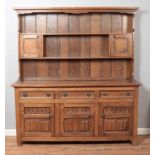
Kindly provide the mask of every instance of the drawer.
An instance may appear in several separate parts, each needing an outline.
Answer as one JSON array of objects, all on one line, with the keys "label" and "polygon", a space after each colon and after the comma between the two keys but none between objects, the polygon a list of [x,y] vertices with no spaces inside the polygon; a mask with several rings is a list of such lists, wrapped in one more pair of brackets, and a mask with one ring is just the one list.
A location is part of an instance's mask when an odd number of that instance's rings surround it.
[{"label": "drawer", "polygon": [[92,91],[61,91],[63,92],[59,92],[59,98],[94,98],[94,92]]},{"label": "drawer", "polygon": [[25,98],[54,98],[54,92],[48,91],[21,91],[20,93],[20,97]]},{"label": "drawer", "polygon": [[134,93],[132,90],[127,91],[129,90],[112,90],[110,91],[101,91],[100,93],[100,97],[103,98],[114,98],[129,97],[133,97]]}]

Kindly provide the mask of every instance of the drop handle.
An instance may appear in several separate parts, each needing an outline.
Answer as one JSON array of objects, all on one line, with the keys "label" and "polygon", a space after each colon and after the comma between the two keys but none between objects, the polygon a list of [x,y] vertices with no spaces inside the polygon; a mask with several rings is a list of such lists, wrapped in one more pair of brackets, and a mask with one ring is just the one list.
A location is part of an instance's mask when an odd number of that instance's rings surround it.
[{"label": "drop handle", "polygon": [[127,92],[126,95],[129,96],[132,94],[129,92]]},{"label": "drop handle", "polygon": [[66,92],[62,95],[65,97],[69,96],[68,95]]},{"label": "drop handle", "polygon": [[87,93],[87,96],[90,97],[91,97],[91,93]]},{"label": "drop handle", "polygon": [[27,93],[23,93],[23,97],[27,97],[28,96]]},{"label": "drop handle", "polygon": [[47,93],[46,96],[49,97],[52,95],[49,93]]}]

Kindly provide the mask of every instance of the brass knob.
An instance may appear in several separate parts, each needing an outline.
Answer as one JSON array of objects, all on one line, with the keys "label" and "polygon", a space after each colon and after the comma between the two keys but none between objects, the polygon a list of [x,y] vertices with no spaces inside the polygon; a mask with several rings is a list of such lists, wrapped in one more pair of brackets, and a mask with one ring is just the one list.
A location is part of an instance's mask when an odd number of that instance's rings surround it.
[{"label": "brass knob", "polygon": [[27,93],[23,93],[23,97],[27,97],[28,96]]},{"label": "brass knob", "polygon": [[65,97],[69,96],[68,95],[66,91],[63,95]]},{"label": "brass knob", "polygon": [[132,94],[129,92],[127,92],[126,95],[129,96]]},{"label": "brass knob", "polygon": [[90,97],[91,95],[91,93],[87,93],[87,96]]},{"label": "brass knob", "polygon": [[48,98],[49,97],[52,95],[49,93],[46,94]]}]

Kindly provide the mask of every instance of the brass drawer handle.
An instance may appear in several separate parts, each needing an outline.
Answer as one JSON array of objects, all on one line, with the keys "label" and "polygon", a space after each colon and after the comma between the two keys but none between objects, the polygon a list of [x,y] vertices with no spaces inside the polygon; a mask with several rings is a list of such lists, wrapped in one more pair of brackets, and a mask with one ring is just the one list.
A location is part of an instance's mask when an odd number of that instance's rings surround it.
[{"label": "brass drawer handle", "polygon": [[23,93],[23,97],[27,97],[28,96],[27,93]]},{"label": "brass drawer handle", "polygon": [[129,92],[127,92],[126,95],[129,96],[132,94]]},{"label": "brass drawer handle", "polygon": [[102,93],[103,96],[107,96],[109,94],[105,93]]},{"label": "brass drawer handle", "polygon": [[49,93],[46,94],[48,98],[49,97],[52,95]]},{"label": "brass drawer handle", "polygon": [[62,95],[65,97],[69,96],[68,95],[66,92]]},{"label": "brass drawer handle", "polygon": [[87,96],[90,97],[91,97],[91,93],[87,93]]}]

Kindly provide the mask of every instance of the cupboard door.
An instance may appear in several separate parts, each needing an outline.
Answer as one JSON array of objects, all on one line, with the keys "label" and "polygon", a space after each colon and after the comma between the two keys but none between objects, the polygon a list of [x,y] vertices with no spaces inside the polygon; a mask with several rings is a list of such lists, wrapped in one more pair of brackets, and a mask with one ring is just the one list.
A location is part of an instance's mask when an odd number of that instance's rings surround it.
[{"label": "cupboard door", "polygon": [[94,105],[90,103],[91,104],[87,103],[82,104],[74,103],[69,104],[65,103],[61,103],[63,104],[60,104],[60,132],[61,136],[93,136],[94,134]]},{"label": "cupboard door", "polygon": [[132,123],[132,108],[131,103],[101,103],[100,106],[100,132],[99,132],[101,136],[127,136],[131,135]]},{"label": "cupboard door", "polygon": [[132,43],[132,34],[119,34],[115,35],[111,35],[110,38],[111,38],[110,41],[110,45],[111,47],[110,46],[111,51],[110,49],[111,56],[118,57],[132,57],[133,50]]},{"label": "cupboard door", "polygon": [[21,109],[21,126],[22,136],[32,136],[30,137],[37,136],[47,136],[49,137],[54,135],[54,107],[47,104],[46,103],[42,105],[40,104],[30,104],[26,103],[28,104],[22,104]]},{"label": "cupboard door", "polygon": [[20,34],[20,57],[29,58],[37,57],[41,57],[43,55],[42,52],[42,36],[37,34]]}]

